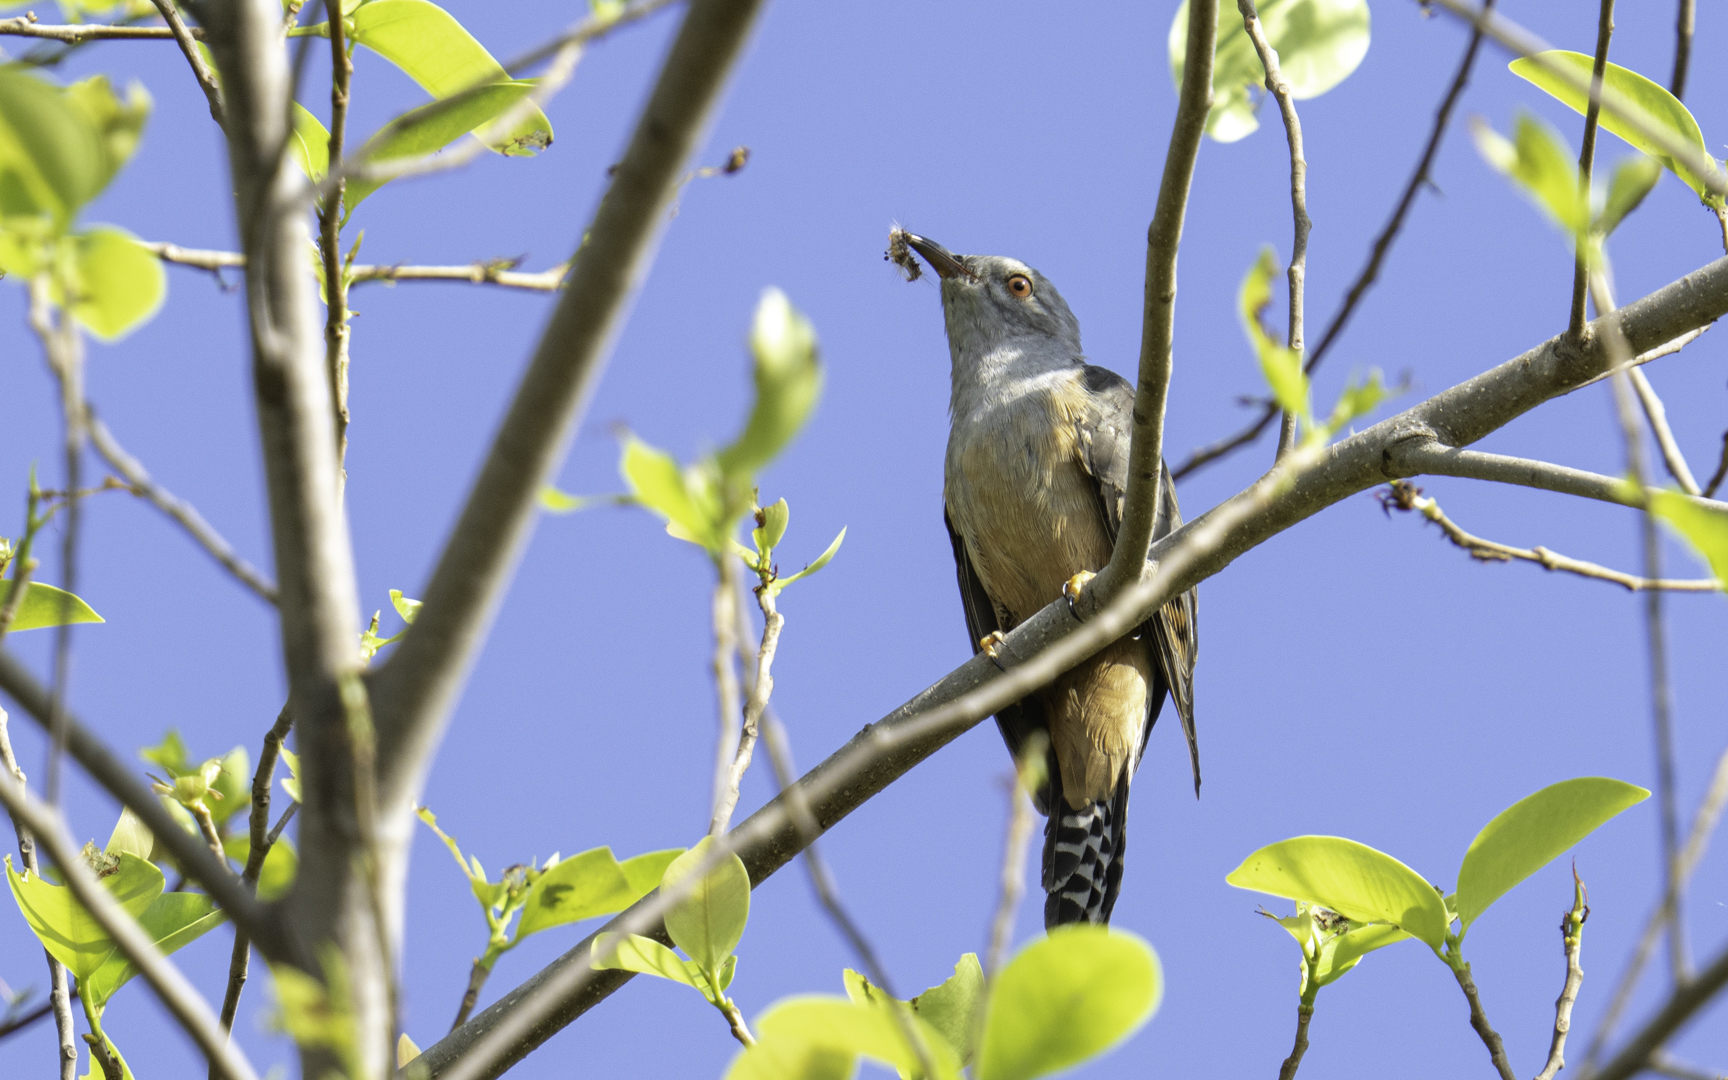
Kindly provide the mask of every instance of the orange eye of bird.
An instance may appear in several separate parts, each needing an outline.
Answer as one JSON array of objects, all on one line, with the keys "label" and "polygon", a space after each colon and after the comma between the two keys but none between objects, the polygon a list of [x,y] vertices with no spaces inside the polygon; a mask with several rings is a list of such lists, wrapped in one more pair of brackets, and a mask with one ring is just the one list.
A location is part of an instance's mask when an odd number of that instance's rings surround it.
[{"label": "orange eye of bird", "polygon": [[1010,277],[1007,282],[1008,289],[1016,297],[1022,299],[1030,297],[1033,291],[1029,278],[1024,275],[1017,274]]}]

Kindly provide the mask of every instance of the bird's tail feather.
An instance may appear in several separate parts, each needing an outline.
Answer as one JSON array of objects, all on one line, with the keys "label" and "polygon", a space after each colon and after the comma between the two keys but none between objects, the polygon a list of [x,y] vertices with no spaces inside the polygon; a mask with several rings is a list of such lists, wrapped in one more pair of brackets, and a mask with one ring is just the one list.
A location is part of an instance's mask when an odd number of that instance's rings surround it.
[{"label": "bird's tail feather", "polygon": [[1080,809],[1073,809],[1061,797],[1052,798],[1052,812],[1046,825],[1042,880],[1046,892],[1045,923],[1047,928],[1078,922],[1107,924],[1120,888],[1123,869],[1128,784],[1125,777],[1109,802],[1095,801]]}]

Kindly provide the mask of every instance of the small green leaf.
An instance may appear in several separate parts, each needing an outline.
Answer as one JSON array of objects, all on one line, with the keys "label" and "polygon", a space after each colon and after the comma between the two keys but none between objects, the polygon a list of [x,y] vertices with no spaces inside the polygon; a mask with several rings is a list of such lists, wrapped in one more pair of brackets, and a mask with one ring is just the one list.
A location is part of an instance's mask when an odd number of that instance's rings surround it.
[{"label": "small green leaf", "polygon": [[71,254],[67,302],[72,315],[101,341],[118,340],[153,316],[160,308],[166,296],[166,277],[160,258],[123,230],[108,226],[101,226],[70,236]]},{"label": "small green leaf", "polygon": [[68,86],[64,92],[70,103],[81,111],[100,138],[104,151],[104,167],[97,191],[104,189],[133,156],[141,139],[142,130],[151,111],[152,99],[142,85],[134,83],[127,88],[127,99],[122,103],[105,76],[97,75]]},{"label": "small green leaf", "polygon": [[399,1035],[397,1044],[396,1067],[400,1070],[421,1055],[421,1050],[405,1031]]},{"label": "small green leaf", "polygon": [[[665,916],[665,925],[675,944],[707,971],[714,973],[737,946],[747,923],[750,903],[750,879],[742,861],[734,854],[727,854],[683,899],[668,910]],[[713,851],[713,837],[705,837],[698,845],[677,858],[667,867],[661,883],[662,890],[669,890],[697,870]]]},{"label": "small green leaf", "polygon": [[[1686,107],[1665,88],[1624,67],[1609,62],[1605,68],[1602,97],[1605,104],[1617,101],[1642,118],[1643,126],[1665,131],[1673,141],[1693,149],[1702,160],[1715,163],[1695,119]],[[1512,71],[1583,115],[1588,107],[1588,93],[1544,69],[1541,61],[1572,70],[1587,86],[1592,78],[1594,59],[1590,55],[1564,50],[1551,50],[1529,58],[1520,58],[1509,65]],[[1642,134],[1608,108],[1600,110],[1599,124],[1637,149],[1657,159],[1697,193],[1706,204],[1720,209],[1724,204],[1722,197],[1711,195],[1701,176],[1666,152],[1656,141]]]},{"label": "small green leaf", "polygon": [[390,590],[389,594],[393,606],[404,622],[410,625],[414,623],[423,605],[422,601],[406,598],[400,590]]},{"label": "small green leaf", "polygon": [[1650,509],[1683,537],[1705,559],[1724,590],[1728,592],[1728,515],[1702,507],[1677,492],[1653,492]]},{"label": "small green leaf", "polygon": [[1377,369],[1371,369],[1366,378],[1359,380],[1353,376],[1345,388],[1328,419],[1326,427],[1329,433],[1335,434],[1341,431],[1354,420],[1371,412],[1390,396],[1384,384],[1381,372]]},{"label": "small green leaf", "polygon": [[[69,624],[100,623],[105,622],[81,598],[49,585],[31,581],[17,611],[10,630],[14,632]],[[5,593],[8,597],[12,586],[11,578],[0,582],[6,586]]]},{"label": "small green leaf", "polygon": [[349,1077],[367,1076],[365,1062],[360,1053],[351,981],[345,959],[330,945],[320,956],[324,977],[322,982],[312,975],[286,964],[271,965],[273,988],[277,1002],[276,1027],[293,1038],[302,1047],[326,1048],[336,1060],[341,1073]]},{"label": "small green leaf", "polygon": [[[355,156],[373,162],[397,161],[416,158],[437,152],[471,131],[484,128],[531,93],[535,85],[533,81],[505,79],[481,90],[453,105],[434,102],[397,117],[367,140]],[[383,181],[356,179],[347,181],[344,193],[345,208],[350,211],[381,186]]]},{"label": "small green leaf", "polygon": [[725,1076],[725,1080],[851,1080],[857,1068],[857,1055],[838,1046],[810,1042],[797,1038],[784,1038],[772,1041],[758,1041],[757,1045],[736,1055]]},{"label": "small green leaf", "polygon": [[318,118],[295,101],[293,105],[294,126],[290,137],[289,150],[303,173],[313,182],[322,182],[328,170],[329,133]]},{"label": "small green leaf", "polygon": [[[1309,99],[1325,93],[1354,72],[1365,56],[1371,39],[1368,0],[1262,0],[1256,7],[1267,39],[1278,56],[1279,66],[1295,100]],[[1206,132],[1218,142],[1234,142],[1258,129],[1257,107],[1265,82],[1265,70],[1236,10],[1227,4],[1220,7],[1213,75],[1214,100]],[[1169,58],[1175,83],[1180,87],[1185,66],[1189,8],[1185,0],[1178,9],[1168,37]]]},{"label": "small green leaf", "polygon": [[[195,892],[161,893],[139,916],[140,925],[163,954],[170,954],[227,920],[210,897]],[[139,971],[116,949],[88,979],[80,979],[80,993],[90,999],[98,1008]]]},{"label": "small green leaf", "polygon": [[[906,1077],[922,1074],[918,1056],[890,1009],[904,1007],[887,1002],[860,1004],[839,997],[810,995],[788,998],[777,1003],[755,1023],[759,1046],[734,1062],[727,1079],[779,1075],[764,1070],[765,1061],[745,1065],[751,1055],[766,1049],[769,1056],[788,1055],[820,1063],[839,1058],[866,1057],[893,1067]],[[960,1062],[941,1035],[913,1014],[905,1017],[919,1033],[932,1060],[938,1078],[958,1078]],[[813,1054],[799,1047],[815,1047],[829,1052]]]},{"label": "small green leaf", "polygon": [[290,777],[283,779],[281,783],[285,792],[297,803],[302,802],[298,768],[298,756],[285,746],[279,749],[281,759],[290,771]]},{"label": "small green leaf", "polygon": [[[282,836],[271,846],[262,866],[257,886],[258,898],[265,901],[274,900],[285,894],[297,873],[298,859],[296,850],[288,837]],[[228,837],[224,842],[224,849],[227,855],[244,866],[250,854],[250,840],[247,835]]]},{"label": "small green leaf", "polygon": [[782,291],[772,288],[765,290],[756,310],[750,342],[754,360],[755,397],[744,431],[716,457],[721,473],[730,480],[748,486],[749,479],[779,455],[805,424],[819,399],[823,378],[814,330],[808,319],[793,306]]},{"label": "small green leaf", "polygon": [[476,859],[472,868],[460,849],[457,842],[438,826],[435,814],[425,807],[419,807],[416,811],[417,816],[441,839],[454,858],[464,876],[472,882],[484,884],[487,878]]},{"label": "small green leaf", "polygon": [[188,755],[181,737],[176,728],[169,728],[162,741],[155,746],[142,749],[139,753],[140,758],[162,767],[171,777],[189,771]]},{"label": "small green leaf", "polygon": [[1239,314],[1268,384],[1280,407],[1307,421],[1311,414],[1309,381],[1302,369],[1302,356],[1274,339],[1262,322],[1263,314],[1272,303],[1271,283],[1278,270],[1271,247],[1265,247],[1241,284],[1238,297]]},{"label": "small green leaf", "polygon": [[[953,976],[904,1003],[942,1037],[964,1065],[969,1064],[975,1054],[978,1029],[975,1012],[984,1002],[984,978],[977,954],[965,953],[956,964]],[[843,973],[843,980],[849,999],[857,1003],[874,1002],[881,1004],[893,1000],[857,972],[847,968]]]},{"label": "small green leaf", "polygon": [[1456,905],[1462,937],[1478,917],[1501,896],[1615,816],[1650,796],[1648,790],[1610,778],[1584,777],[1555,783],[1519,801],[1490,821],[1472,841],[1459,872]]},{"label": "small green leaf", "polygon": [[1611,234],[1625,217],[1638,207],[1661,176],[1664,166],[1649,155],[1639,154],[1620,162],[1613,173],[1604,207],[1593,225],[1593,230],[1604,237]]},{"label": "small green leaf", "polygon": [[622,861],[619,865],[636,897],[640,898],[658,886],[671,863],[684,853],[685,849],[675,848],[647,853]]},{"label": "small green leaf", "polygon": [[810,576],[820,571],[831,561],[840,548],[848,529],[844,526],[837,536],[818,558],[799,571],[787,577],[777,579],[770,583],[770,587],[776,595],[791,583]]},{"label": "small green leaf", "polygon": [[[116,949],[113,941],[66,886],[52,884],[35,875],[20,874],[13,869],[9,854],[5,860],[12,892],[22,914],[45,947],[81,981],[94,974]],[[166,883],[161,869],[129,852],[121,854],[116,869],[99,880],[129,914],[139,918],[161,894]]]},{"label": "small green leaf", "polygon": [[591,966],[598,970],[623,970],[656,976],[703,990],[702,982],[685,967],[685,962],[671,949],[656,940],[639,935],[622,935],[615,933],[598,934],[591,948]]},{"label": "small green leaf", "polygon": [[1156,954],[1146,942],[1134,935],[1097,926],[1079,925],[1056,930],[1022,949],[998,974],[991,988],[977,1067],[977,1080],[1027,1080],[1065,1069],[1102,1053],[1131,1035],[1155,1013],[1162,995],[1162,975]]},{"label": "small green leaf", "polygon": [[1353,922],[1393,924],[1439,951],[1447,935],[1448,921],[1441,897],[1419,874],[1392,857],[1349,839],[1324,836],[1301,836],[1269,845],[1251,854],[1225,880],[1233,886],[1310,903],[1341,914]]},{"label": "small green leaf", "polygon": [[[508,73],[454,17],[428,0],[374,0],[356,8],[352,16],[352,39],[389,60],[435,98],[444,98],[477,86],[511,82]],[[524,122],[489,145],[505,155],[530,156],[549,145],[554,137],[550,123],[537,107]]]},{"label": "small green leaf", "polygon": [[789,523],[789,506],[783,497],[769,506],[761,508],[762,525],[755,527],[752,531],[752,538],[759,553],[771,552],[783,539]]},{"label": "small green leaf", "polygon": [[1369,924],[1355,927],[1344,933],[1329,938],[1323,945],[1315,982],[1323,988],[1349,972],[1368,953],[1410,937],[1405,931],[1387,924]]},{"label": "small green leaf", "polygon": [[129,853],[146,861],[151,861],[155,845],[155,837],[130,808],[124,808],[104,849],[106,854],[116,857]]},{"label": "small green leaf", "polygon": [[0,217],[47,215],[60,231],[68,227],[79,209],[100,191],[108,176],[109,154],[101,132],[94,126],[87,113],[59,89],[16,66],[0,68]]},{"label": "small green leaf", "polygon": [[620,468],[622,475],[633,497],[643,506],[666,520],[668,533],[717,553],[722,551],[731,523],[725,520],[725,509],[717,481],[711,470],[699,465],[688,470],[681,469],[670,455],[630,435],[626,437]]},{"label": "small green leaf", "polygon": [[597,501],[596,499],[569,494],[553,486],[548,485],[540,489],[537,500],[542,509],[552,513],[568,513],[583,509]]},{"label": "small green leaf", "polygon": [[1570,236],[1580,238],[1587,235],[1590,227],[1589,193],[1581,186],[1576,160],[1562,137],[1543,122],[1524,112],[1518,118],[1514,140],[1507,141],[1479,118],[1472,118],[1471,128],[1479,151],[1490,165],[1514,181],[1548,217]]},{"label": "small green leaf", "polygon": [[205,802],[218,826],[237,814],[250,810],[251,767],[249,754],[245,747],[237,746],[221,759],[220,770],[209,787],[222,797]]},{"label": "small green leaf", "polygon": [[517,935],[518,941],[540,930],[622,910],[643,895],[634,890],[609,847],[600,847],[565,859],[541,873],[528,891]]}]

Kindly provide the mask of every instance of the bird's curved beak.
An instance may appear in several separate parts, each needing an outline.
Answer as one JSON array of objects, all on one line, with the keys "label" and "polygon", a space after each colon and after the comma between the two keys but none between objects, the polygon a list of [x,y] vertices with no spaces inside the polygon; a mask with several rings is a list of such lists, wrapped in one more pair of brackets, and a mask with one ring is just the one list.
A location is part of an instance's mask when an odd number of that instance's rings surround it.
[{"label": "bird's curved beak", "polygon": [[907,232],[905,236],[907,244],[922,257],[942,279],[961,277],[971,280],[977,280],[977,275],[965,266],[961,260],[942,245],[926,238]]}]

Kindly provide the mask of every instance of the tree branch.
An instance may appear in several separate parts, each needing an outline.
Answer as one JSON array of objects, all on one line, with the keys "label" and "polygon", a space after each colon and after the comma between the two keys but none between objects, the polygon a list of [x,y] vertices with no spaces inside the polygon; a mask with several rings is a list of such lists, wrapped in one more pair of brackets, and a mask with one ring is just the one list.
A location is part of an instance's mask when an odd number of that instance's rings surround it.
[{"label": "tree branch", "polygon": [[[75,45],[94,40],[172,40],[175,35],[171,29],[164,27],[146,27],[92,24],[55,25],[38,23],[32,13],[23,16],[0,20],[0,36],[16,36],[47,39]],[[205,32],[199,28],[192,28],[188,32],[193,38],[202,40]]]},{"label": "tree branch", "polygon": [[1517,1080],[1507,1058],[1501,1037],[1492,1027],[1481,1004],[1478,989],[1474,983],[1468,962],[1448,956],[1447,961],[1467,999],[1470,1011],[1470,1023],[1490,1052],[1491,1060],[1502,1080]]},{"label": "tree branch", "polygon": [[735,754],[727,771],[709,831],[711,835],[722,835],[729,824],[739,798],[741,783],[751,761],[763,714],[773,690],[772,667],[785,619],[778,611],[774,595],[769,586],[770,578],[765,576],[755,595],[764,617],[764,629],[755,659],[755,669],[744,709],[743,722]]},{"label": "tree branch", "polygon": [[[280,753],[281,745],[292,725],[292,715],[285,705],[273,726],[265,735],[259,761],[254,773],[249,821],[249,844],[248,857],[241,878],[241,885],[249,894],[254,892],[274,838],[267,834],[274,772]],[[250,942],[242,930],[236,927],[230,962],[229,979],[221,1010],[220,1021],[224,1030],[231,1030],[241,995],[249,973]]]},{"label": "tree branch", "polygon": [[1691,47],[1695,24],[1695,0],[1679,0],[1676,27],[1676,44],[1671,81],[1669,89],[1677,99],[1684,99]]},{"label": "tree branch", "polygon": [[1193,175],[1211,104],[1218,0],[1195,0],[1189,4],[1183,76],[1155,210],[1148,232],[1142,335],[1126,487],[1121,522],[1111,559],[1079,600],[1088,613],[1142,577],[1161,501],[1159,494],[1165,412],[1173,361],[1173,329],[1177,279],[1177,257]]},{"label": "tree branch", "polygon": [[96,415],[94,408],[87,405],[90,440],[101,455],[130,485],[133,493],[146,499],[178,524],[226,570],[266,602],[276,604],[276,588],[263,574],[236,553],[231,545],[207,523],[192,505],[178,498],[155,482],[141,463],[126,452]]},{"label": "tree branch", "polygon": [[136,968],[177,1021],[227,1080],[259,1080],[245,1056],[231,1044],[207,1004],[187,979],[166,959],[146,932],[109,891],[99,884],[77,855],[77,850],[52,809],[28,796],[10,775],[0,775],[0,799],[17,824],[29,828],[59,867],[65,882],[82,906]]},{"label": "tree branch", "polygon": [[526,543],[536,512],[536,493],[550,479],[602,371],[605,357],[629,296],[648,263],[650,249],[683,170],[761,6],[761,0],[693,0],[612,183],[598,209],[560,299],[423,596],[425,604],[413,630],[375,675],[383,806],[391,809],[411,805],[499,600]]},{"label": "tree branch", "polygon": [[1558,570],[1618,584],[1633,592],[1652,589],[1719,593],[1723,586],[1714,578],[1691,580],[1650,579],[1631,575],[1595,564],[1569,558],[1543,548],[1523,549],[1507,546],[1472,535],[1453,522],[1441,509],[1436,500],[1423,496],[1421,490],[1403,481],[1393,481],[1390,494],[1380,496],[1384,508],[1419,512],[1428,520],[1438,525],[1447,539],[1480,562],[1501,562],[1519,560],[1534,562],[1549,570]]},{"label": "tree branch", "polygon": [[[344,203],[345,181],[338,175],[318,206],[319,237],[318,242],[324,274],[326,374],[329,381],[335,432],[339,493],[345,486],[345,465],[348,423],[349,314],[340,235],[345,208]],[[353,63],[348,55],[344,19],[336,17],[327,19],[332,65],[331,94],[331,118],[327,141],[327,162],[340,162],[343,158]]]},{"label": "tree branch", "polygon": [[1647,1067],[1664,1043],[1728,983],[1728,947],[1724,947],[1707,967],[1691,980],[1673,991],[1656,1014],[1600,1072],[1592,1074],[1591,1080],[1627,1080]]},{"label": "tree branch", "polygon": [[186,58],[200,87],[207,98],[212,119],[220,126],[225,126],[224,111],[219,83],[199,49],[193,32],[184,23],[173,0],[151,0],[167,24],[168,30]]},{"label": "tree branch", "polygon": [[[1588,94],[1578,169],[1580,191],[1590,191],[1604,77],[1611,38],[1614,26],[1613,15],[1614,0],[1600,0],[1597,39]],[[1578,238],[1575,242],[1574,278],[1568,332],[1575,336],[1583,331],[1586,321],[1586,302],[1589,286],[1588,254],[1586,241]]]},{"label": "tree branch", "polygon": [[[60,1080],[75,1080],[78,1051],[66,969],[52,953],[44,948],[50,979],[50,999],[42,1009],[52,1012],[56,1022]],[[0,707],[0,770],[14,780],[20,793],[27,792],[26,777],[17,761],[9,739],[7,711]],[[40,875],[34,835],[21,819],[14,818],[14,823],[21,859],[27,873]],[[7,1031],[17,1030],[36,1019],[32,1017],[20,1020]]]},{"label": "tree branch", "polygon": [[1552,1080],[1565,1065],[1564,1049],[1571,1026],[1571,1016],[1583,978],[1580,962],[1582,927],[1588,916],[1587,894],[1574,864],[1574,905],[1563,915],[1560,927],[1562,933],[1566,970],[1562,991],[1556,1002],[1556,1013],[1549,1055],[1544,1067],[1534,1080]]},{"label": "tree branch", "polygon": [[[347,269],[351,285],[368,282],[431,281],[466,282],[545,292],[557,291],[563,283],[570,264],[563,263],[540,272],[523,272],[515,270],[518,259],[492,259],[456,266],[436,266],[355,264]],[[236,252],[184,248],[171,243],[140,241],[141,245],[166,262],[213,272],[229,269],[243,269],[246,263],[245,256]]]},{"label": "tree branch", "polygon": [[[1290,89],[1283,77],[1276,52],[1267,39],[1252,0],[1237,0],[1247,34],[1264,69],[1266,89],[1277,102],[1286,132],[1290,159],[1290,180],[1293,226],[1293,248],[1288,270],[1289,322],[1287,346],[1300,357],[1304,354],[1305,273],[1308,242],[1312,224],[1306,206],[1306,164],[1301,126]],[[1277,456],[1282,456],[1295,446],[1295,417],[1287,414],[1282,422]]]},{"label": "tree branch", "polygon": [[[1456,73],[1436,113],[1425,148],[1401,195],[1392,215],[1372,245],[1368,260],[1347,293],[1345,299],[1330,321],[1315,350],[1305,361],[1305,371],[1311,374],[1316,369],[1339,336],[1362,299],[1377,280],[1382,263],[1399,233],[1419,191],[1430,183],[1430,170],[1448,125],[1453,108],[1467,83],[1478,53],[1482,35],[1480,29],[1472,28],[1470,39]],[[1260,417],[1235,435],[1195,451],[1171,473],[1178,480],[1256,440],[1279,412],[1273,403],[1264,407]],[[1492,8],[1494,0],[1485,0],[1485,7]]]},{"label": "tree branch", "polygon": [[716,581],[712,599],[712,625],[714,644],[711,668],[716,694],[718,733],[716,743],[711,803],[711,823],[715,820],[726,797],[727,779],[740,737],[742,714],[738,673],[740,660],[748,666],[755,658],[735,659],[734,653],[743,652],[744,633],[748,623],[739,600],[739,583],[735,564],[728,554],[716,561]]},{"label": "tree branch", "polygon": [[[1388,448],[1385,464],[1388,477],[1407,478],[1423,474],[1483,480],[1539,489],[1632,507],[1639,505],[1628,493],[1623,480],[1545,462],[1461,449],[1433,439],[1414,439]],[[1728,504],[1700,497],[1688,497],[1694,504],[1718,512],[1728,512]]]},{"label": "tree branch", "polygon": [[1633,366],[1628,373],[1631,383],[1658,444],[1668,471],[1687,495],[1697,496],[1703,494],[1691,471],[1667,421],[1665,407],[1641,369]]}]

